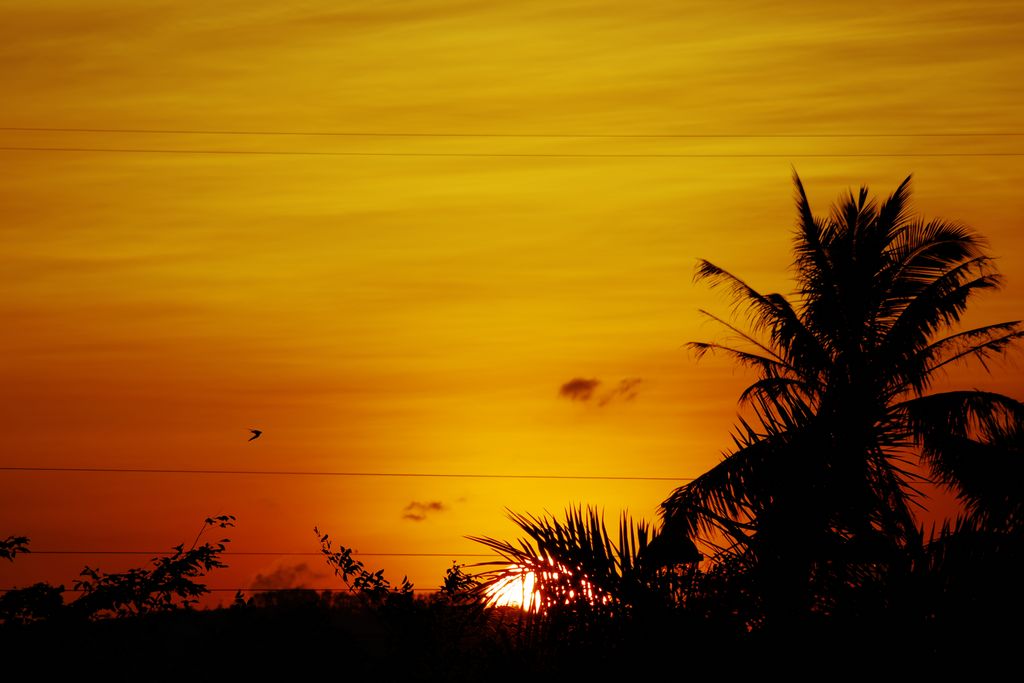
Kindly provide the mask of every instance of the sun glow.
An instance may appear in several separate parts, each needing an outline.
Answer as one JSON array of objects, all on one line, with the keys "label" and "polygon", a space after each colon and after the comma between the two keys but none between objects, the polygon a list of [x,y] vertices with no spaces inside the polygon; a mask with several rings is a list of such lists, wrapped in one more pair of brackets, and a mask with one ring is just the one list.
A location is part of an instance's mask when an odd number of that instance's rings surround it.
[{"label": "sun glow", "polygon": [[519,607],[525,611],[539,612],[552,604],[572,604],[580,598],[584,601],[593,605],[604,605],[610,602],[609,596],[599,592],[585,578],[578,582],[565,582],[570,573],[566,571],[540,571],[541,583],[547,592],[543,595],[534,570],[522,565],[509,565],[502,577],[486,589],[487,603],[493,606],[506,606]]},{"label": "sun glow", "polygon": [[490,586],[486,591],[488,603],[493,606],[504,606],[519,607],[525,611],[539,611],[541,603],[540,595],[536,589],[534,572],[521,566],[512,565],[508,569],[508,574],[500,580]]}]

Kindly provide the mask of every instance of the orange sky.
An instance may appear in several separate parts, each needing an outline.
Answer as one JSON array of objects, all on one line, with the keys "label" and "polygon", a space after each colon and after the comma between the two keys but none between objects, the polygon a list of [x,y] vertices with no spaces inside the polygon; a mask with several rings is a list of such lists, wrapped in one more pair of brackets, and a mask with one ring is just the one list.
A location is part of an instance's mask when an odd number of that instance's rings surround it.
[{"label": "orange sky", "polygon": [[[720,296],[690,282],[694,259],[704,256],[763,288],[787,291],[794,166],[822,213],[841,190],[863,183],[883,193],[914,172],[916,205],[923,213],[966,221],[986,234],[1008,280],[1005,291],[978,304],[973,321],[1017,319],[1024,294],[1022,157],[849,157],[844,154],[1024,153],[1024,137],[784,137],[792,135],[1021,132],[1024,8],[1018,3],[760,3],[534,1],[498,2],[12,2],[0,0],[0,179],[0,383],[0,459],[4,465],[683,476],[699,474],[728,446],[737,393],[749,377],[716,360],[697,364],[681,345],[717,335],[695,309],[728,310]],[[514,535],[502,509],[540,512],[586,501],[652,518],[671,482],[631,482],[42,474],[0,473],[0,536],[25,533],[42,549],[162,549],[189,538],[206,514],[236,513],[235,550],[316,551],[313,524],[363,552],[480,552],[464,535]],[[380,137],[15,131],[16,127],[308,132],[564,134],[761,134],[761,138]],[[146,559],[35,556],[0,567],[2,586],[46,579],[69,583],[84,561],[117,570]],[[349,156],[12,151],[10,147],[450,154],[621,155],[617,157],[516,156]],[[559,386],[573,377],[599,378],[602,396],[625,378],[642,378],[635,399],[580,403],[558,397]],[[209,585],[238,587],[304,559],[240,556]],[[424,587],[436,586],[450,558],[369,560]],[[1009,365],[993,380],[971,375],[969,383],[1020,396],[1020,370]],[[420,522],[402,518],[413,501],[443,504]],[[321,562],[308,557],[307,583],[331,584]],[[266,431],[260,441],[247,443],[249,426]]]}]

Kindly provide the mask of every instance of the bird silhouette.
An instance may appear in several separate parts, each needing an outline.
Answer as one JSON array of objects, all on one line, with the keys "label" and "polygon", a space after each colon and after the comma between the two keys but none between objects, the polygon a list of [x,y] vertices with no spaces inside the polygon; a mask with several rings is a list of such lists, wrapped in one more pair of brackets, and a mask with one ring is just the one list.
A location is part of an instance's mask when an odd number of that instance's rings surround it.
[{"label": "bird silhouette", "polygon": [[252,441],[256,439],[261,436],[262,432],[261,430],[255,429],[250,429],[250,430],[253,435],[248,441]]}]

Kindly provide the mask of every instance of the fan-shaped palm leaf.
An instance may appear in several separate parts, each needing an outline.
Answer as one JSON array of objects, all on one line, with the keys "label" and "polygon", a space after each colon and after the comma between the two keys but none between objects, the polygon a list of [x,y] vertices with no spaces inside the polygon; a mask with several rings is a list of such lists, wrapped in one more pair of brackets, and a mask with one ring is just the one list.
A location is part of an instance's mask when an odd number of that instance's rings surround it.
[{"label": "fan-shaped palm leaf", "polygon": [[526,538],[513,542],[486,537],[469,537],[497,552],[502,560],[479,565],[497,567],[481,574],[483,592],[510,580],[532,575],[541,609],[564,608],[618,612],[636,607],[646,602],[670,599],[674,590],[679,587],[679,576],[671,569],[679,565],[698,561],[700,556],[695,547],[685,536],[662,536],[643,521],[633,522],[624,514],[620,520],[617,537],[613,537],[604,524],[603,515],[594,507],[567,509],[563,520],[547,516],[540,517],[508,511],[509,518],[526,534]]}]

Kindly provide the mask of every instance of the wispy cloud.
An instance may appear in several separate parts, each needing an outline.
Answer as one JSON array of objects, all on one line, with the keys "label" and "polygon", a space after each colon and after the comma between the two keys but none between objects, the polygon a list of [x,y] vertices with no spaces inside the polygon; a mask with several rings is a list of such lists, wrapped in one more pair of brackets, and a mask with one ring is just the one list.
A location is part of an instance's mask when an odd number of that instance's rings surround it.
[{"label": "wispy cloud", "polygon": [[598,401],[598,406],[604,406],[614,400],[631,401],[636,398],[639,392],[639,385],[643,382],[642,378],[633,377],[623,379],[613,388],[601,396]]},{"label": "wispy cloud", "polygon": [[448,508],[440,501],[430,501],[426,502],[414,501],[408,504],[404,509],[403,519],[419,522],[425,520],[428,514],[445,511]]}]

